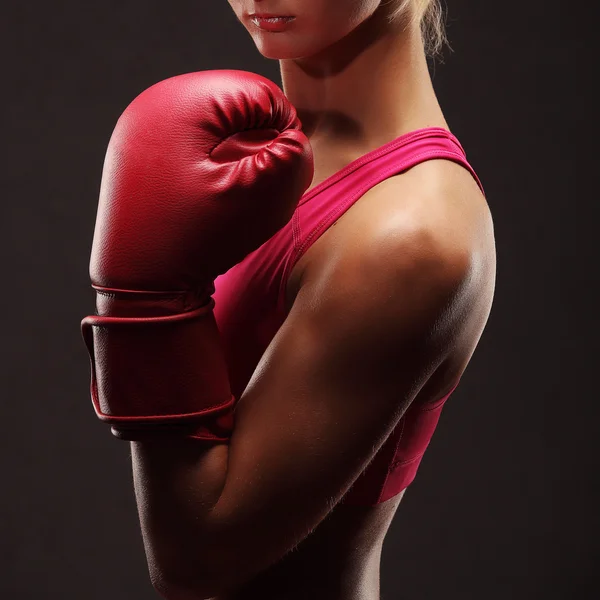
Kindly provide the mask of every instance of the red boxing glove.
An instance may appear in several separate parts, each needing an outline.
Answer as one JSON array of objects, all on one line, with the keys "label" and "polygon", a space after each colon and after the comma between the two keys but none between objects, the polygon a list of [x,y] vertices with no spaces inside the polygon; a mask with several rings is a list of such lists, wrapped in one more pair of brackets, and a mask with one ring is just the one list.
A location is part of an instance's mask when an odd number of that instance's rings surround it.
[{"label": "red boxing glove", "polygon": [[113,434],[122,439],[140,439],[163,430],[214,441],[227,440],[232,429],[234,400],[213,310],[214,279],[263,244],[289,221],[302,195],[313,179],[313,155],[295,110],[278,86],[262,76],[242,71],[222,70],[183,74],[158,83],[141,93],[123,112],[110,139],[104,165],[90,265],[91,283],[97,294],[97,315],[85,317],[80,326],[91,360],[91,397],[98,418],[112,425]]}]

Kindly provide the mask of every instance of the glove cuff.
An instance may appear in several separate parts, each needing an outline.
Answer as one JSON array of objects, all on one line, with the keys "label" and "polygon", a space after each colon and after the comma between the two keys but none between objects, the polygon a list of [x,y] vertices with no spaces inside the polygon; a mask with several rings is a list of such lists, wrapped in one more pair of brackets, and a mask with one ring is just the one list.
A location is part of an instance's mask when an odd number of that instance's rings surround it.
[{"label": "glove cuff", "polygon": [[154,317],[115,317],[94,315],[83,318],[80,328],[91,359],[91,398],[96,413],[99,419],[113,426],[113,432],[119,439],[139,439],[150,436],[176,434],[214,441],[227,441],[233,428],[233,410],[235,399],[232,394],[220,336],[213,312],[214,302],[212,298],[207,304],[191,311],[173,315]]}]

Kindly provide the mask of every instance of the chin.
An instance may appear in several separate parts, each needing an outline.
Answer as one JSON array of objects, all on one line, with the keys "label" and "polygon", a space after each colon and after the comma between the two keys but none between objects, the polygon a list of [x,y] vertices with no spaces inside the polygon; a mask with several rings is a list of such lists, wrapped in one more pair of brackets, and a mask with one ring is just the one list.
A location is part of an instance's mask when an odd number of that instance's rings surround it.
[{"label": "chin", "polygon": [[269,59],[281,60],[290,59],[304,59],[316,55],[330,44],[327,40],[310,40],[305,37],[301,38],[281,35],[280,37],[270,36],[269,38],[257,37],[253,38],[257,49],[262,56]]},{"label": "chin", "polygon": [[257,44],[257,49],[262,56],[268,59],[280,60],[291,59],[299,59],[306,56],[304,53],[295,48],[282,46],[276,47],[274,45],[270,44],[261,45]]},{"label": "chin", "polygon": [[291,58],[298,53],[298,36],[291,35],[289,32],[273,33],[267,33],[250,31],[251,38],[260,54],[266,58],[272,59]]}]

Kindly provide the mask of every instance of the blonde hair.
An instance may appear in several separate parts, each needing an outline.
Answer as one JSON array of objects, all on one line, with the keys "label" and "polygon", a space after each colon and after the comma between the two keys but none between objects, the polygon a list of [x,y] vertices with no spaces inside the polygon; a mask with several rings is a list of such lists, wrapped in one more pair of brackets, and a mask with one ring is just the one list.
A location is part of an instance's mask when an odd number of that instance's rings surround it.
[{"label": "blonde hair", "polygon": [[397,5],[391,12],[389,19],[390,21],[403,20],[408,24],[417,23],[420,25],[421,32],[426,53],[430,56],[434,56],[438,55],[447,43],[447,39],[445,29],[445,12],[441,0],[393,0]]}]

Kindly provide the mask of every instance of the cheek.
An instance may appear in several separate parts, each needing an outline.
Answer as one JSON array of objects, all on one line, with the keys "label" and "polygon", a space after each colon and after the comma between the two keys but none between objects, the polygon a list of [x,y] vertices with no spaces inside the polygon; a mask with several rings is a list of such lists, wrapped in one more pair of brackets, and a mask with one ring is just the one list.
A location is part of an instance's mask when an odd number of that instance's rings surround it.
[{"label": "cheek", "polygon": [[236,16],[239,20],[241,18],[242,10],[242,6],[240,0],[228,0],[228,3]]}]

